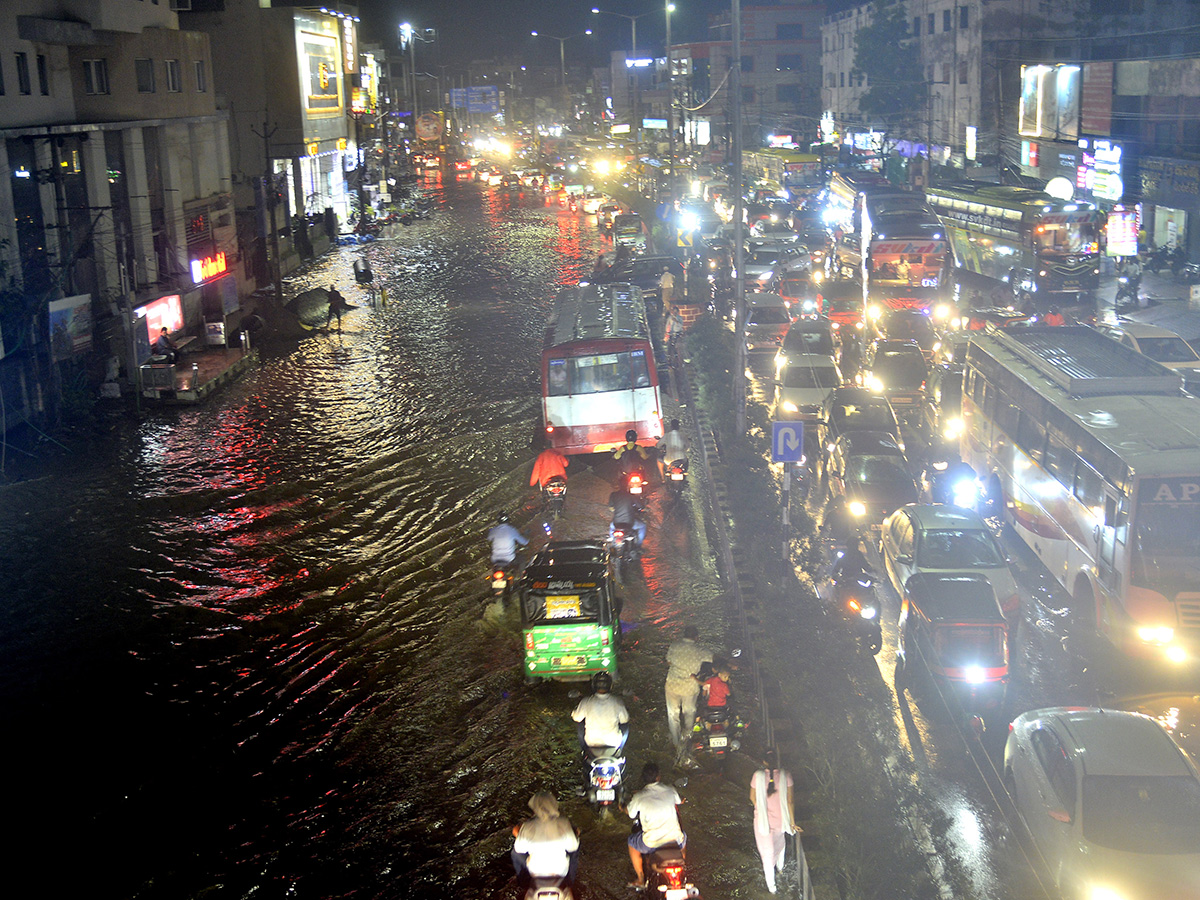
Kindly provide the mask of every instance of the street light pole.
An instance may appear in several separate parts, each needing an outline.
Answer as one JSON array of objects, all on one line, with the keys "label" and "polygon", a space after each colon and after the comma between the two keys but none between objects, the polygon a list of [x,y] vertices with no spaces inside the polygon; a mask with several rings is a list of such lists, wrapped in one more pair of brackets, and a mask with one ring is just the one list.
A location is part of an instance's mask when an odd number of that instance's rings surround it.
[{"label": "street light pole", "polygon": [[671,14],[675,9],[674,3],[666,2],[665,7],[666,31],[666,58],[668,74],[667,82],[668,86],[667,121],[669,136],[669,175],[668,179],[669,197],[672,208],[674,207],[676,178],[676,160],[674,114],[673,110],[674,102],[673,80],[674,70],[671,48]]},{"label": "street light pole", "polygon": [[592,14],[607,14],[629,19],[631,24],[631,54],[630,58],[637,58],[637,40],[636,23],[638,19],[651,13],[645,13],[633,15],[614,12],[593,7],[591,10]]},{"label": "street light pole", "polygon": [[588,29],[581,33],[564,37],[560,37],[542,34],[537,31],[531,31],[530,34],[535,37],[541,36],[556,40],[560,42],[560,48],[561,86],[565,88],[566,69],[565,64],[565,42],[573,38],[592,34],[592,30]]}]

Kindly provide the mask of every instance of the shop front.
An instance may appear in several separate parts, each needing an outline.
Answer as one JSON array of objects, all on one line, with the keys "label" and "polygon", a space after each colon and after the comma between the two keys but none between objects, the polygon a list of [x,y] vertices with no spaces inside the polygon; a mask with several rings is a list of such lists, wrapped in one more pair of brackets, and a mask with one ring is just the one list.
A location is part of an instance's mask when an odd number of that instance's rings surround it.
[{"label": "shop front", "polygon": [[1146,232],[1145,247],[1169,246],[1183,248],[1191,258],[1200,253],[1200,243],[1192,233],[1195,229],[1190,228],[1193,217],[1200,213],[1200,163],[1185,160],[1162,157],[1145,157],[1140,160],[1139,171],[1140,194],[1143,208],[1142,226]]}]

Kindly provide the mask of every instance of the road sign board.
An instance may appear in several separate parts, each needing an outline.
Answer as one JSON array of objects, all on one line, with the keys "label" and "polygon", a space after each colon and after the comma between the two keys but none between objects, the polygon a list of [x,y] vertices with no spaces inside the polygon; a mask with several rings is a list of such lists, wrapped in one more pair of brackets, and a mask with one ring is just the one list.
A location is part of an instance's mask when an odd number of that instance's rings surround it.
[{"label": "road sign board", "polygon": [[677,246],[682,247],[689,248],[693,246],[693,233],[682,229],[678,229],[677,234]]},{"label": "road sign board", "polygon": [[803,422],[774,422],[773,426],[772,445],[772,462],[799,462],[804,458]]}]

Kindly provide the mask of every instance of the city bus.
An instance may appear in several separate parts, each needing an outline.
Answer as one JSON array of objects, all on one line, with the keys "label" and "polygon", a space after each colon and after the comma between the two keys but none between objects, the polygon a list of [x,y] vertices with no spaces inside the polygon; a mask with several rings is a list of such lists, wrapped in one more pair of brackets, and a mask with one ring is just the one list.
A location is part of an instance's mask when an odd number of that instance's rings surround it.
[{"label": "city bus", "polygon": [[944,226],[919,195],[912,193],[869,193],[862,196],[861,237],[861,263],[865,310],[868,319],[878,317],[886,309],[918,309],[928,312],[941,323],[951,319],[953,295],[951,288],[951,259]]},{"label": "city bus", "polygon": [[835,264],[847,275],[858,272],[862,265],[862,216],[865,198],[868,194],[877,195],[915,196],[898,188],[882,176],[871,173],[839,170],[834,172],[829,183],[823,217],[837,238],[834,250]]},{"label": "city bus", "polygon": [[971,182],[963,185],[932,188],[926,192],[926,199],[946,225],[957,269],[983,276],[1005,286],[1022,306],[1035,298],[1093,296],[1099,285],[1100,257],[1099,239],[1105,215],[1091,204],[1066,202],[1039,191],[1024,188]]},{"label": "city bus", "polygon": [[1093,626],[1115,645],[1135,655],[1181,664],[1200,660],[1200,402],[1182,392],[1179,375],[1087,326],[1032,326],[972,336],[966,355],[962,399],[962,457],[984,476],[990,500],[1001,503],[1015,531],[1070,594],[1072,619],[1087,628]]},{"label": "city bus", "polygon": [[743,152],[743,167],[746,178],[760,177],[786,192],[792,202],[804,203],[817,196],[825,185],[823,158],[819,155],[783,148],[764,148]]},{"label": "city bus", "polygon": [[640,288],[625,282],[568,287],[559,293],[546,326],[541,364],[543,429],[550,444],[565,454],[609,453],[624,442],[626,430],[637,430],[640,445],[653,447],[663,433],[659,384],[643,297]]}]

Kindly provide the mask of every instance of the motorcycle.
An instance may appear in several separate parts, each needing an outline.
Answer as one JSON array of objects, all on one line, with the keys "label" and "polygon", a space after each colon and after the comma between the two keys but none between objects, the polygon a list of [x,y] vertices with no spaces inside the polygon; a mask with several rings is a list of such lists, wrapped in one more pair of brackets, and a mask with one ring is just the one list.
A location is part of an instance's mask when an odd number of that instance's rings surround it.
[{"label": "motorcycle", "polygon": [[869,571],[849,572],[832,581],[832,592],[834,601],[842,617],[847,621],[858,640],[862,649],[874,655],[878,653],[882,645],[882,634],[879,616],[879,609],[874,590],[874,578]]},{"label": "motorcycle", "polygon": [[503,600],[507,595],[510,586],[514,578],[516,564],[515,560],[506,564],[493,562],[490,577],[490,581],[492,596],[496,599]]},{"label": "motorcycle", "polygon": [[684,459],[678,459],[668,463],[665,468],[666,474],[666,488],[671,501],[677,501],[683,494],[686,484],[688,468],[688,461]]},{"label": "motorcycle", "polygon": [[692,741],[692,751],[697,754],[706,753],[721,762],[730,753],[740,749],[746,724],[734,710],[726,707],[702,707],[693,726]]},{"label": "motorcycle", "polygon": [[610,552],[613,563],[615,577],[619,584],[623,584],[629,567],[638,555],[638,545],[637,534],[632,523],[614,523],[610,545]]},{"label": "motorcycle", "polygon": [[1139,308],[1141,304],[1139,292],[1140,286],[1140,276],[1129,277],[1121,275],[1118,279],[1118,286],[1114,300],[1114,304],[1118,311],[1126,311]]},{"label": "motorcycle", "polygon": [[597,812],[602,813],[623,804],[625,800],[624,776],[626,761],[623,749],[618,747],[587,747],[585,753],[585,763],[588,767],[588,785],[586,791],[587,800]]},{"label": "motorcycle", "polygon": [[524,900],[573,900],[574,894],[564,876],[537,876],[532,878],[524,896]]},{"label": "motorcycle", "polygon": [[681,849],[677,844],[672,843],[656,849],[645,857],[646,861],[645,870],[647,874],[647,897],[668,900],[685,900],[699,897],[699,890],[687,880],[686,862]]},{"label": "motorcycle", "polygon": [[542,490],[544,506],[553,518],[557,518],[562,512],[565,502],[567,487],[567,479],[563,476],[554,476],[547,481]]}]

